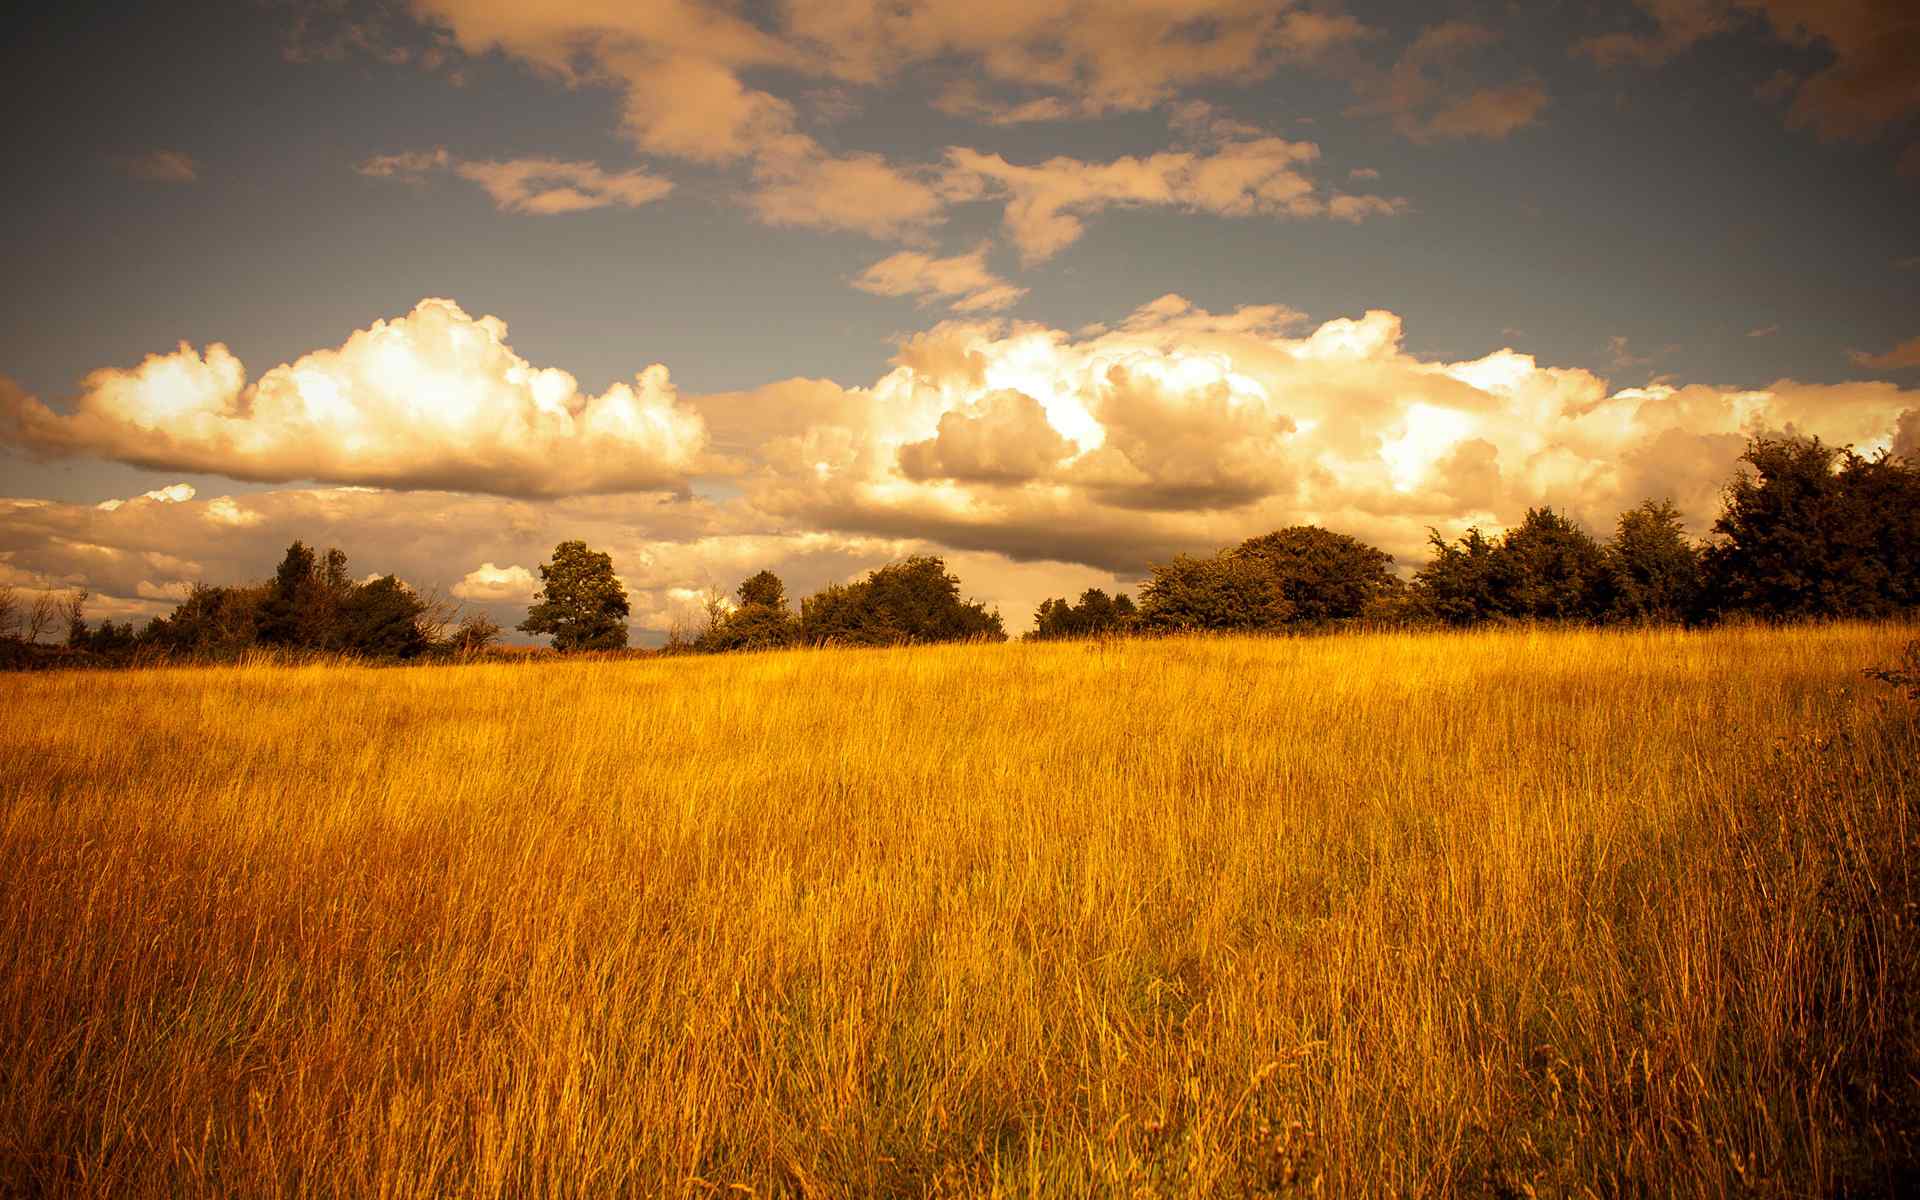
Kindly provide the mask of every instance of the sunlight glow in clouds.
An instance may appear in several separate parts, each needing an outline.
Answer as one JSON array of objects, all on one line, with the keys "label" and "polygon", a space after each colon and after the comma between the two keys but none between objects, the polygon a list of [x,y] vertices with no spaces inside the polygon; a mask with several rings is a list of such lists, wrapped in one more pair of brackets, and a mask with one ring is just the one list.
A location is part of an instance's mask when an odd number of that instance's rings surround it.
[{"label": "sunlight glow in clouds", "polygon": [[321,350],[272,369],[249,386],[241,363],[221,344],[151,356],[133,369],[104,368],[89,374],[71,412],[64,415],[16,391],[0,393],[1,434],[39,456],[94,455],[142,466],[213,472],[240,479],[276,482],[303,479],[404,488],[441,488],[529,496],[682,488],[702,457],[706,434],[698,416],[681,406],[665,367],[656,364],[598,396],[581,395],[574,377],[560,369],[535,367],[509,349],[505,323],[493,317],[471,318],[453,301],[427,298],[405,317],[376,321],[335,350]]},{"label": "sunlight glow in clouds", "polygon": [[[19,577],[92,587],[120,612],[157,612],[205,567],[215,582],[256,577],[293,536],[348,546],[358,566],[395,571],[508,617],[535,589],[531,568],[566,536],[609,547],[634,592],[634,623],[658,631],[686,618],[686,595],[731,587],[763,566],[789,577],[796,595],[911,551],[966,556],[987,600],[1060,592],[1065,580],[1110,587],[1179,552],[1202,552],[1289,524],[1315,522],[1374,542],[1408,564],[1423,560],[1425,531],[1511,525],[1531,506],[1551,503],[1605,534],[1618,512],[1646,498],[1673,498],[1696,533],[1711,523],[1722,486],[1750,435],[1794,430],[1871,451],[1913,452],[1920,437],[1920,393],[1883,382],[1731,389],[1666,383],[1616,390],[1591,371],[1548,367],[1510,348],[1452,363],[1407,353],[1398,315],[1383,310],[1311,324],[1280,303],[1212,313],[1171,294],[1076,334],[1027,321],[950,320],[902,341],[892,369],[867,387],[793,378],[744,392],[680,398],[657,363],[598,397],[583,396],[567,372],[530,365],[507,348],[505,324],[435,299],[247,383],[241,365],[219,345],[155,356],[137,368],[97,370],[62,414],[0,381],[0,434],[30,450],[267,480],[323,479],[368,486],[297,488],[201,501],[186,483],[92,506],[6,501],[0,563]],[[722,468],[708,437],[725,449],[725,499],[682,489]],[[679,499],[602,494],[650,488],[682,490]]]}]

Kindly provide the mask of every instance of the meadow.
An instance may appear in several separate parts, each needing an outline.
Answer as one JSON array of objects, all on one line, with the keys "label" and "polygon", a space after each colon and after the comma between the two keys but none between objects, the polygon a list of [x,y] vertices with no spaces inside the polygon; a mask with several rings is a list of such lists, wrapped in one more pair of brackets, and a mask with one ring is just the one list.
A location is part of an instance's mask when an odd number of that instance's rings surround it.
[{"label": "meadow", "polygon": [[1861,672],[1897,659],[1910,627],[1839,625],[1793,630],[1543,630],[806,651],[639,661],[81,671],[0,677],[0,1193],[93,1196],[1039,1196],[1895,1194],[1915,1184],[1920,1120],[1914,703]]}]

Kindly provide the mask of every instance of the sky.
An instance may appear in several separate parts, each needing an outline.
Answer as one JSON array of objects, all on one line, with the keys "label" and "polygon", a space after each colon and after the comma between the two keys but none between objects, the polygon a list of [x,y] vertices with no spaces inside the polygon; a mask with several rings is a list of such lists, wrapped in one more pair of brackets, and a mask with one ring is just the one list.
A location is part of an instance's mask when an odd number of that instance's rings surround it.
[{"label": "sky", "polygon": [[1622,508],[1670,497],[1701,535],[1749,437],[1796,431],[1871,453],[1920,451],[1920,15],[1904,0],[1635,0],[1545,3],[1234,0],[676,0],[46,5],[17,19],[0,64],[9,181],[0,208],[0,581],[25,594],[88,588],[96,618],[164,614],[192,586],[262,579],[292,539],[344,548],[354,566],[517,622],[555,543],[576,537],[609,552],[631,595],[636,643],[693,620],[703,594],[772,568],[797,596],[911,553],[936,553],[1018,633],[1043,597],[1136,586],[1151,564],[1302,522],[1360,536],[1417,567],[1430,531],[1500,530],[1545,503],[1606,534]]}]

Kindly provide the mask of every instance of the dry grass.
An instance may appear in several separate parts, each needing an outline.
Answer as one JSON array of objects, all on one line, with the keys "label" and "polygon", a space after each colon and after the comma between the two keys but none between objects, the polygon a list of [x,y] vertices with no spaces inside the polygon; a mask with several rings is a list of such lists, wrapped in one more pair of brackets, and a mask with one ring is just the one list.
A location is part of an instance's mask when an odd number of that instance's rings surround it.
[{"label": "dry grass", "polygon": [[246,668],[0,678],[0,1190],[134,1197],[202,1194],[412,1196],[1563,1194],[1894,1191],[1914,1181],[1916,726],[1909,701],[1860,675],[1895,658],[1908,629],[1844,626],[1796,632],[1542,632],[791,653],[728,658],[414,669]]}]

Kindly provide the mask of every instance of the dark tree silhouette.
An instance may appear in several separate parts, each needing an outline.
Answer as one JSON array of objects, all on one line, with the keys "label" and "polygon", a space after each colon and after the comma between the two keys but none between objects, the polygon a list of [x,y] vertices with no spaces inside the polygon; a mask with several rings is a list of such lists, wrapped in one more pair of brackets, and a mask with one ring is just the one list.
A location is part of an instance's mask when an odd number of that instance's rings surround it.
[{"label": "dark tree silhouette", "polygon": [[1756,438],[1741,459],[1747,466],[1728,484],[1705,563],[1710,603],[1718,613],[1745,612],[1772,619],[1888,615],[1920,604],[1920,468],[1901,458],[1885,455],[1869,460],[1848,449],[1835,449],[1813,437]]},{"label": "dark tree silhouette", "polygon": [[1231,552],[1236,557],[1261,561],[1272,571],[1291,609],[1291,622],[1323,623],[1357,618],[1400,585],[1391,572],[1393,557],[1358,539],[1313,525],[1287,527],[1243,542]]},{"label": "dark tree silhouette", "polygon": [[863,580],[848,585],[832,585],[802,602],[800,638],[809,644],[881,645],[979,640],[1000,641],[1006,637],[1000,615],[976,601],[962,600],[958,578],[947,571],[943,559],[933,556],[917,556],[876,569]]},{"label": "dark tree silhouette", "polygon": [[629,605],[626,593],[614,573],[610,555],[590,550],[583,541],[562,541],[554,550],[552,561],[539,567],[542,583],[525,620],[516,627],[523,632],[552,635],[554,648],[563,652],[616,649],[627,646]]},{"label": "dark tree silhouette", "polygon": [[1169,562],[1151,567],[1151,579],[1141,588],[1140,621],[1145,628],[1162,631],[1248,631],[1284,625],[1294,612],[1274,571],[1258,558],[1225,552],[1206,557],[1179,555]]},{"label": "dark tree silhouette", "polygon": [[1686,537],[1678,511],[1670,500],[1648,501],[1620,515],[1614,537],[1604,549],[1612,590],[1611,616],[1616,619],[1641,622],[1672,623],[1693,619],[1698,614],[1701,597],[1701,566],[1699,549]]}]

